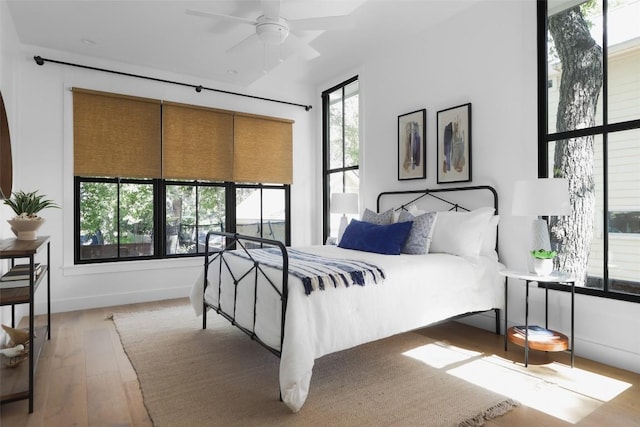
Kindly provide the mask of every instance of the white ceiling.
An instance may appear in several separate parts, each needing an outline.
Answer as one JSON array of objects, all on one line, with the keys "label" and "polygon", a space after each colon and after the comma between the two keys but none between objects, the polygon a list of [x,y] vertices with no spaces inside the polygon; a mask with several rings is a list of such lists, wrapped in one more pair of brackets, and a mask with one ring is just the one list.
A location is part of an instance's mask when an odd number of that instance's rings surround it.
[{"label": "white ceiling", "polygon": [[[159,69],[212,80],[247,86],[263,77],[266,63],[271,77],[308,84],[318,84],[357,67],[369,55],[392,48],[481,0],[282,0],[280,15],[290,20],[315,17],[351,14],[353,28],[303,32],[300,36],[320,53],[319,57],[306,61],[288,49],[271,48],[266,51],[260,42],[247,49],[232,53],[225,52],[254,31],[255,27],[185,14],[186,9],[237,16],[253,20],[261,14],[260,0],[240,0],[191,1],[185,0],[130,0],[126,1],[102,0],[8,0],[8,6],[20,41],[25,44]],[[419,56],[429,52],[417,52]]]}]

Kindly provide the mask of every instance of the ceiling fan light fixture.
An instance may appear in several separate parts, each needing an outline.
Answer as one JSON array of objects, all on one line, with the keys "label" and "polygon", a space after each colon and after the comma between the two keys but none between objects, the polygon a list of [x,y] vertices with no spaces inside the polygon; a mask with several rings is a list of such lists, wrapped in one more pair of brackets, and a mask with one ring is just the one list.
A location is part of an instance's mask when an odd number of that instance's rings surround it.
[{"label": "ceiling fan light fixture", "polygon": [[285,19],[281,18],[277,19],[271,19],[261,16],[257,21],[256,28],[256,32],[261,41],[267,44],[279,45],[283,43],[289,34],[289,28]]}]

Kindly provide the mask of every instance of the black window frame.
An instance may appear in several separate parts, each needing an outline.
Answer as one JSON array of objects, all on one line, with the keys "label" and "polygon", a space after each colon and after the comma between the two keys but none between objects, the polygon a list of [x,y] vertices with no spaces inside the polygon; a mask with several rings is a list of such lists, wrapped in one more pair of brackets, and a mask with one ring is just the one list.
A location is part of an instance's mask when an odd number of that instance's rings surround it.
[{"label": "black window frame", "polygon": [[[323,184],[323,242],[326,241],[330,233],[330,204],[331,190],[330,179],[332,174],[337,173],[345,173],[350,171],[359,170],[360,161],[358,161],[358,165],[344,166],[344,158],[343,161],[343,167],[330,169],[330,94],[338,90],[343,90],[342,102],[344,103],[345,99],[344,94],[344,89],[353,82],[358,81],[358,74],[339,84],[332,87],[322,92],[322,124],[323,134],[322,132],[323,148],[322,156],[323,162],[323,170],[322,174]],[[343,157],[344,155],[344,119],[343,122],[343,139]],[[344,105],[342,110],[344,115]]]},{"label": "black window frame", "polygon": [[[204,252],[198,252],[178,254],[166,254],[166,189],[167,185],[182,185],[202,187],[222,187],[225,191],[225,232],[236,233],[236,188],[271,189],[280,189],[284,191],[285,213],[285,245],[289,247],[291,239],[291,184],[283,184],[241,183],[227,182],[215,182],[192,180],[185,181],[175,180],[123,178],[113,177],[86,177],[74,176],[74,264],[78,265],[165,259],[178,258],[186,258],[202,256]],[[149,184],[153,186],[153,216],[154,220],[153,233],[153,255],[129,257],[120,255],[120,249],[118,244],[118,256],[107,258],[81,259],[80,196],[80,189],[83,182],[109,183],[114,184]],[[118,199],[115,214],[119,216],[120,204]],[[198,209],[196,201],[196,210]]]},{"label": "black window frame", "polygon": [[188,253],[167,253],[167,244],[166,209],[166,191],[168,186],[183,186],[196,187],[196,194],[195,207],[196,215],[194,227],[196,236],[199,234],[200,225],[199,204],[199,188],[223,188],[225,192],[225,217],[224,230],[219,231],[228,231],[229,223],[227,213],[229,206],[228,196],[230,192],[229,187],[231,183],[223,182],[216,182],[192,180],[160,180],[160,194],[159,203],[156,204],[158,209],[162,211],[160,215],[162,234],[160,237],[161,243],[161,253],[163,258],[172,258],[188,256],[196,256],[201,255],[205,252],[199,251]]},{"label": "black window frame", "polygon": [[[640,129],[640,119],[612,123],[608,123],[608,57],[607,20],[608,14],[607,5],[609,0],[603,0],[603,35],[602,44],[603,54],[602,111],[602,124],[591,127],[562,132],[550,132],[548,128],[548,28],[548,0],[537,0],[537,50],[538,112],[538,176],[543,179],[548,177],[549,146],[551,142],[590,135],[601,136],[604,150],[603,161],[603,196],[604,212],[609,212],[608,201],[608,167],[607,158],[608,148],[607,143],[609,134],[617,132]],[[607,266],[609,261],[609,232],[604,232],[603,237],[603,288],[581,287],[575,287],[576,293],[624,301],[640,303],[640,294],[636,295],[611,291],[609,286],[611,282]],[[565,291],[572,291],[570,286],[557,283],[549,284],[550,289]],[[603,215],[603,230],[609,230],[609,215]]]}]

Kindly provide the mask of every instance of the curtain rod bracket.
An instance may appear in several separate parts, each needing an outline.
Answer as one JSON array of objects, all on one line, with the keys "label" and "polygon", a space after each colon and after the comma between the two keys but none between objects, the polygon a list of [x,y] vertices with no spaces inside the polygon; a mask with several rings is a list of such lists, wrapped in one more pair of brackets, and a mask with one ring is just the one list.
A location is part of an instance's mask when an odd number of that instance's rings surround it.
[{"label": "curtain rod bracket", "polygon": [[164,83],[172,84],[181,86],[192,87],[199,93],[204,89],[214,92],[222,93],[265,101],[301,107],[308,111],[313,107],[310,105],[304,105],[287,101],[280,100],[244,94],[235,92],[212,88],[180,82],[157,78],[153,77],[118,71],[95,67],[44,58],[40,56],[34,56],[33,58],[37,65],[43,66],[45,62],[50,62],[62,65],[66,65],[86,69],[105,72],[124,76],[144,79]]}]

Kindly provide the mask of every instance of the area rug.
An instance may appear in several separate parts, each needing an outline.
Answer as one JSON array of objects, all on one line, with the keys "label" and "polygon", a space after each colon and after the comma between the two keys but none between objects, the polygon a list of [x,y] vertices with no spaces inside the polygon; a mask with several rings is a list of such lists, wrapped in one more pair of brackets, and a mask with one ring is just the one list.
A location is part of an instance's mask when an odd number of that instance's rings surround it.
[{"label": "area rug", "polygon": [[279,359],[214,313],[208,313],[208,329],[202,330],[202,318],[197,318],[189,305],[182,305],[152,311],[114,314],[113,318],[124,348],[138,376],[145,405],[155,426],[236,425],[276,425],[280,426],[333,425],[338,426],[369,425],[475,426],[507,412],[518,403],[508,398],[480,387],[421,361],[412,354],[433,344],[434,340],[417,333],[406,333],[326,356],[316,360],[308,398],[300,412],[294,414],[279,400],[278,377]]}]

